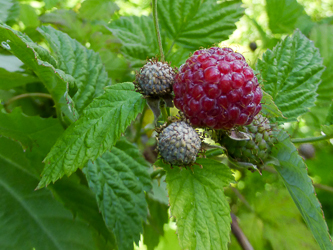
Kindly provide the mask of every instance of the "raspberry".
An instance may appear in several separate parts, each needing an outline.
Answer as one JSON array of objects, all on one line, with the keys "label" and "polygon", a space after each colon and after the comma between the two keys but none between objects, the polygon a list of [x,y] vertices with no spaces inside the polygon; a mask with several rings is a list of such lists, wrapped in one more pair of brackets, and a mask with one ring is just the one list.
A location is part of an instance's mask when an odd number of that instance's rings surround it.
[{"label": "raspberry", "polygon": [[201,147],[201,140],[197,132],[191,126],[186,123],[182,121],[178,121],[172,123],[168,126],[162,130],[157,139],[157,148],[163,160],[168,163],[172,165],[188,165],[194,163],[196,159],[197,154]]},{"label": "raspberry", "polygon": [[240,162],[248,162],[258,166],[262,165],[269,155],[271,151],[272,147],[276,142],[276,138],[273,137],[273,133],[274,125],[270,124],[268,120],[259,114],[254,119],[252,124],[247,126],[239,127],[238,131],[244,132],[250,135],[252,139],[248,140],[235,140],[231,138],[223,131],[217,131],[217,142],[218,142],[227,149],[228,156]]},{"label": "raspberry", "polygon": [[140,72],[136,75],[136,79],[134,83],[136,86],[136,90],[144,95],[152,97],[164,96],[172,93],[172,86],[174,82],[175,72],[173,68],[168,65],[170,64],[163,62],[159,62],[151,58],[140,70]]},{"label": "raspberry", "polygon": [[182,111],[194,126],[201,127],[207,127],[215,129],[229,129],[235,126],[249,125],[260,111],[261,107],[262,92],[257,79],[252,70],[248,65],[242,55],[234,52],[231,48],[223,48],[213,47],[208,49],[198,50],[180,67],[179,72],[175,78],[175,82],[173,87],[175,96],[174,101],[175,106]]}]

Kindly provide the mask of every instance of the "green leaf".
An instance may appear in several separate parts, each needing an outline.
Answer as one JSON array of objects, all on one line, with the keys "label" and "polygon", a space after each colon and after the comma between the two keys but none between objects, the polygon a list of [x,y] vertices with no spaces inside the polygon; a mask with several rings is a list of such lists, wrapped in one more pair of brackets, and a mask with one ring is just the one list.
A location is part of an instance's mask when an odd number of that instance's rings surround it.
[{"label": "green leaf", "polygon": [[[48,187],[53,193],[58,200],[68,209],[72,212],[75,217],[78,216],[86,221],[98,232],[108,241],[115,245],[115,241],[114,237],[108,229],[107,229],[102,216],[98,208],[96,201],[95,195],[86,185],[82,185],[79,178],[75,175],[71,175],[70,178],[64,178],[55,183],[55,184]],[[85,176],[81,174],[84,179]]]},{"label": "green leaf", "polygon": [[32,27],[34,28],[39,26],[39,21],[38,16],[36,12],[35,8],[28,4],[24,4],[20,3],[20,9],[19,20],[23,23],[25,27]]},{"label": "green leaf", "polygon": [[203,168],[193,165],[193,172],[189,169],[183,169],[176,167],[172,168],[168,165],[164,166],[167,172],[166,182],[168,187],[171,210],[171,214],[175,217],[177,221],[179,242],[182,249],[228,249],[231,219],[230,214],[230,208],[222,189],[227,186],[234,180],[231,172],[229,168],[223,164],[210,159],[198,159],[197,163],[203,166]]},{"label": "green leaf", "polygon": [[291,141],[288,134],[281,130],[275,133],[279,142],[272,150],[272,156],[277,158],[281,164],[275,166],[296,205],[315,238],[322,249],[333,249],[332,243],[320,204],[316,196],[312,182],[307,173],[306,165],[298,154],[297,150]]},{"label": "green leaf", "polygon": [[325,125],[333,125],[333,101],[330,105],[327,117],[326,118]]},{"label": "green leaf", "polygon": [[14,4],[13,1],[14,0],[0,0],[0,22],[6,22],[7,19],[10,15],[10,10]]},{"label": "green leaf", "polygon": [[[6,113],[4,109],[0,109],[0,135],[7,137],[19,142],[24,149],[30,148],[30,149],[34,146],[39,147],[39,139],[43,139],[44,134],[41,134],[47,129],[52,128],[56,133],[61,126],[57,119],[51,118],[43,118],[36,116],[30,117],[22,113],[21,108],[16,108],[10,113]],[[53,133],[48,135],[50,137],[54,135]]]},{"label": "green leaf", "polygon": [[236,215],[239,217],[238,223],[254,249],[259,250],[265,250],[269,244],[272,249],[287,250],[291,248],[294,249],[318,249],[319,247],[312,235],[309,229],[305,225],[299,212],[293,201],[290,197],[287,191],[283,188],[278,189],[274,187],[269,191],[263,191],[257,192],[257,195],[252,195],[253,202],[251,202],[255,212],[248,213],[248,211]]},{"label": "green leaf", "polygon": [[90,187],[96,195],[97,202],[106,224],[109,229],[115,234],[118,247],[118,249],[128,250],[133,249],[133,241],[138,244],[142,230],[142,222],[147,220],[147,205],[144,192],[151,189],[150,178],[147,171],[148,165],[139,153],[137,148],[125,140],[120,140],[110,152],[106,152],[100,157],[96,159],[93,163],[89,161],[85,169],[85,173]]},{"label": "green leaf", "polygon": [[43,48],[35,44],[30,38],[23,34],[10,28],[9,26],[0,24],[0,43],[2,47],[13,54],[34,71],[34,72],[43,83],[52,96],[58,111],[62,110],[71,121],[75,121],[77,114],[72,100],[68,94],[68,85],[73,82],[73,77],[64,73],[63,71],[54,67],[54,60],[48,52]]},{"label": "green leaf", "polygon": [[149,213],[148,218],[148,222],[144,224],[144,234],[143,232],[144,239],[144,243],[147,247],[148,250],[154,250],[157,245],[159,244],[160,240],[160,236],[164,236],[164,224],[168,223],[169,219],[168,211],[169,207],[167,204],[162,203],[159,201],[154,199],[152,195],[146,195],[146,197],[148,205]]},{"label": "green leaf", "polygon": [[110,84],[110,81],[98,53],[87,49],[77,41],[69,37],[66,33],[56,30],[50,26],[43,26],[37,29],[46,39],[48,41],[56,55],[59,67],[61,70],[75,78],[78,89],[73,98],[76,105],[77,110],[81,113],[84,108],[92,101],[92,99],[102,94],[105,86]]},{"label": "green leaf", "polygon": [[100,20],[109,21],[114,12],[118,10],[119,9],[116,3],[113,2],[109,0],[85,0],[82,4],[80,10],[80,17],[85,19],[92,20]]},{"label": "green leaf", "polygon": [[328,125],[330,126],[324,125],[322,125],[322,132],[328,137],[332,137],[333,135],[333,125]]},{"label": "green leaf", "polygon": [[278,108],[274,102],[272,96],[269,95],[269,94],[264,91],[263,92],[263,97],[261,102],[262,104],[262,113],[266,116],[270,118],[277,117],[284,117],[282,113]]},{"label": "green leaf", "polygon": [[318,25],[313,28],[310,36],[311,40],[313,40],[316,47],[319,48],[320,52],[324,59],[324,65],[326,66],[326,70],[323,73],[322,77],[322,81],[318,88],[317,93],[318,93],[317,104],[321,108],[325,108],[332,103],[333,81],[333,63],[332,65],[333,57],[333,36],[332,38],[333,30],[333,25],[322,24],[324,25]]},{"label": "green leaf", "polygon": [[40,188],[60,178],[65,174],[69,175],[77,170],[77,168],[81,168],[90,160],[94,160],[108,150],[110,150],[120,136],[130,124],[143,109],[145,105],[145,101],[140,94],[134,91],[134,85],[131,83],[122,83],[106,87],[104,94],[94,99],[83,111],[83,115],[74,123],[68,127],[64,133],[58,140],[45,159],[46,164],[42,174],[42,179],[38,186]]},{"label": "green leaf", "polygon": [[266,0],[266,8],[267,14],[269,18],[269,26],[270,30],[274,33],[291,33],[295,29],[295,25],[299,17],[303,16],[304,10],[303,6],[299,4],[296,0]]},{"label": "green leaf", "polygon": [[314,47],[313,43],[297,30],[291,37],[287,37],[272,50],[267,50],[264,54],[261,60],[258,60],[256,67],[264,81],[264,89],[268,94],[272,96],[275,103],[282,113],[288,119],[278,119],[284,122],[296,121],[297,117],[307,112],[309,108],[313,106],[317,96],[316,91],[320,83],[320,79],[323,69],[322,60],[318,49]]},{"label": "green leaf", "polygon": [[35,77],[31,75],[26,74],[23,72],[10,72],[5,69],[1,68],[0,69],[0,89],[7,90],[11,89],[16,87],[25,85],[29,83],[37,82],[39,81],[38,78]]},{"label": "green leaf", "polygon": [[0,190],[1,194],[0,199],[0,249],[7,249],[24,250],[29,249],[70,250],[77,249],[88,250],[107,249],[101,238],[96,239],[93,235],[97,235],[87,223],[79,218],[73,220],[73,216],[68,210],[64,209],[60,203],[56,201],[51,192],[46,189],[35,191],[33,190],[38,182],[38,178],[27,170],[28,162],[20,146],[16,143],[5,138],[0,138]]},{"label": "green leaf", "polygon": [[57,6],[57,4],[61,1],[59,0],[44,0],[45,5],[45,9],[49,10],[52,9],[52,8]]},{"label": "green leaf", "polygon": [[176,0],[172,1],[168,0],[160,0],[158,3],[158,15],[161,29],[166,31],[167,35],[176,43],[182,46],[193,50],[203,46],[204,47],[210,46],[214,44],[228,39],[229,35],[231,35],[236,28],[235,24],[242,16],[244,11],[240,4],[242,4],[240,0],[225,1],[218,3],[214,0],[200,1],[202,0]]},{"label": "green leaf", "polygon": [[153,57],[159,54],[158,45],[156,38],[154,26],[153,21],[150,17],[144,16],[139,17],[135,16],[128,17],[122,17],[119,19],[111,22],[107,27],[121,42],[123,46],[121,50],[125,56],[129,59],[134,66],[140,66],[145,63],[146,59]]}]

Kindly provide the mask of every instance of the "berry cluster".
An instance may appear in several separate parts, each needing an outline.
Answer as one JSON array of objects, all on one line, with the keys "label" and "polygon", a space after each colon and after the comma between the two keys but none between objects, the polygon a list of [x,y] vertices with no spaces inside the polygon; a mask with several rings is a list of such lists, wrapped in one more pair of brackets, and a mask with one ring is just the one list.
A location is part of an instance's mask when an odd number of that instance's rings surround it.
[{"label": "berry cluster", "polygon": [[174,102],[175,106],[182,111],[194,126],[201,127],[207,127],[215,129],[229,129],[238,125],[249,125],[253,120],[254,116],[260,112],[261,106],[262,92],[257,79],[252,70],[246,62],[244,57],[240,54],[235,52],[230,48],[224,48],[212,47],[212,48],[195,51],[193,55],[182,65],[175,79],[173,90],[175,95]]},{"label": "berry cluster", "polygon": [[172,86],[174,82],[175,72],[173,68],[168,65],[170,64],[163,62],[159,62],[151,59],[141,68],[140,72],[136,75],[136,79],[134,83],[138,92],[142,93],[144,95],[152,97],[162,96],[170,94],[172,91]]},{"label": "berry cluster", "polygon": [[157,148],[163,160],[173,165],[188,165],[194,163],[197,155],[201,147],[201,140],[198,134],[191,126],[186,123],[182,121],[178,121],[172,123],[168,126],[162,130],[158,137],[157,144]]},{"label": "berry cluster", "polygon": [[276,139],[273,134],[274,125],[270,124],[268,120],[259,114],[254,119],[252,124],[247,126],[239,127],[238,130],[246,133],[251,136],[251,140],[235,140],[231,138],[223,131],[217,131],[217,142],[218,142],[227,149],[228,155],[234,159],[241,162],[248,162],[254,164],[258,166],[262,165],[268,157],[275,142],[276,144]]}]

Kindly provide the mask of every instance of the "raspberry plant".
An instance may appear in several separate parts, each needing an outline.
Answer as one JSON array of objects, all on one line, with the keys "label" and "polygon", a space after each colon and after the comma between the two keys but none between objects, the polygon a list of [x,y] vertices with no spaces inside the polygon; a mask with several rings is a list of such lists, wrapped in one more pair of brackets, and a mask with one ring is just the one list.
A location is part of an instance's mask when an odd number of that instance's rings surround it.
[{"label": "raspberry plant", "polygon": [[[265,0],[265,7],[252,1],[176,0],[135,1],[86,0],[60,1],[34,1],[0,0],[0,235],[0,249],[213,249],[333,249],[331,239],[333,219],[332,186],[333,90],[332,72],[333,58],[333,26],[328,4],[322,0],[313,12],[313,2],[306,0]],[[312,143],[317,156],[305,160],[299,155],[296,147],[301,143]]]}]

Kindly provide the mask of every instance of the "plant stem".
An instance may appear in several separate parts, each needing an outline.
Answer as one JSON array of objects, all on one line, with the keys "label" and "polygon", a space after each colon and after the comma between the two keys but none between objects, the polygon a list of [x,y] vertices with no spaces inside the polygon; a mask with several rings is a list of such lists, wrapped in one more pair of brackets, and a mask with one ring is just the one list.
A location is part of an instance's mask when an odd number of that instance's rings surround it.
[{"label": "plant stem", "polygon": [[139,143],[138,142],[141,136],[141,132],[144,116],[147,109],[147,106],[145,106],[143,111],[142,112],[142,113],[136,127],[136,134],[134,140],[135,143]]},{"label": "plant stem", "polygon": [[163,169],[159,169],[155,170],[154,172],[152,172],[150,176],[152,180],[153,179],[157,177],[157,176],[161,177],[166,174],[166,171]]},{"label": "plant stem", "polygon": [[41,97],[45,98],[52,99],[52,96],[50,94],[42,93],[26,93],[24,94],[18,95],[11,98],[3,105],[7,106],[11,104],[11,103],[17,100],[29,97]]},{"label": "plant stem", "polygon": [[232,219],[231,228],[232,232],[235,236],[239,244],[242,248],[244,250],[254,250],[254,249],[245,235],[239,226],[237,222],[237,220],[236,216],[232,213],[230,214]]},{"label": "plant stem", "polygon": [[168,118],[168,115],[167,110],[164,104],[162,104],[161,103],[160,108],[162,115],[162,117],[164,122],[167,122]]},{"label": "plant stem", "polygon": [[158,42],[159,48],[161,59],[162,63],[164,60],[164,56],[160,33],[158,21],[157,6],[157,0],[152,0],[153,12],[153,17],[155,29]]},{"label": "plant stem", "polygon": [[300,138],[295,138],[290,140],[294,143],[302,143],[315,142],[319,141],[326,140],[333,138],[333,134],[332,136],[323,135],[323,136],[314,137]]}]

